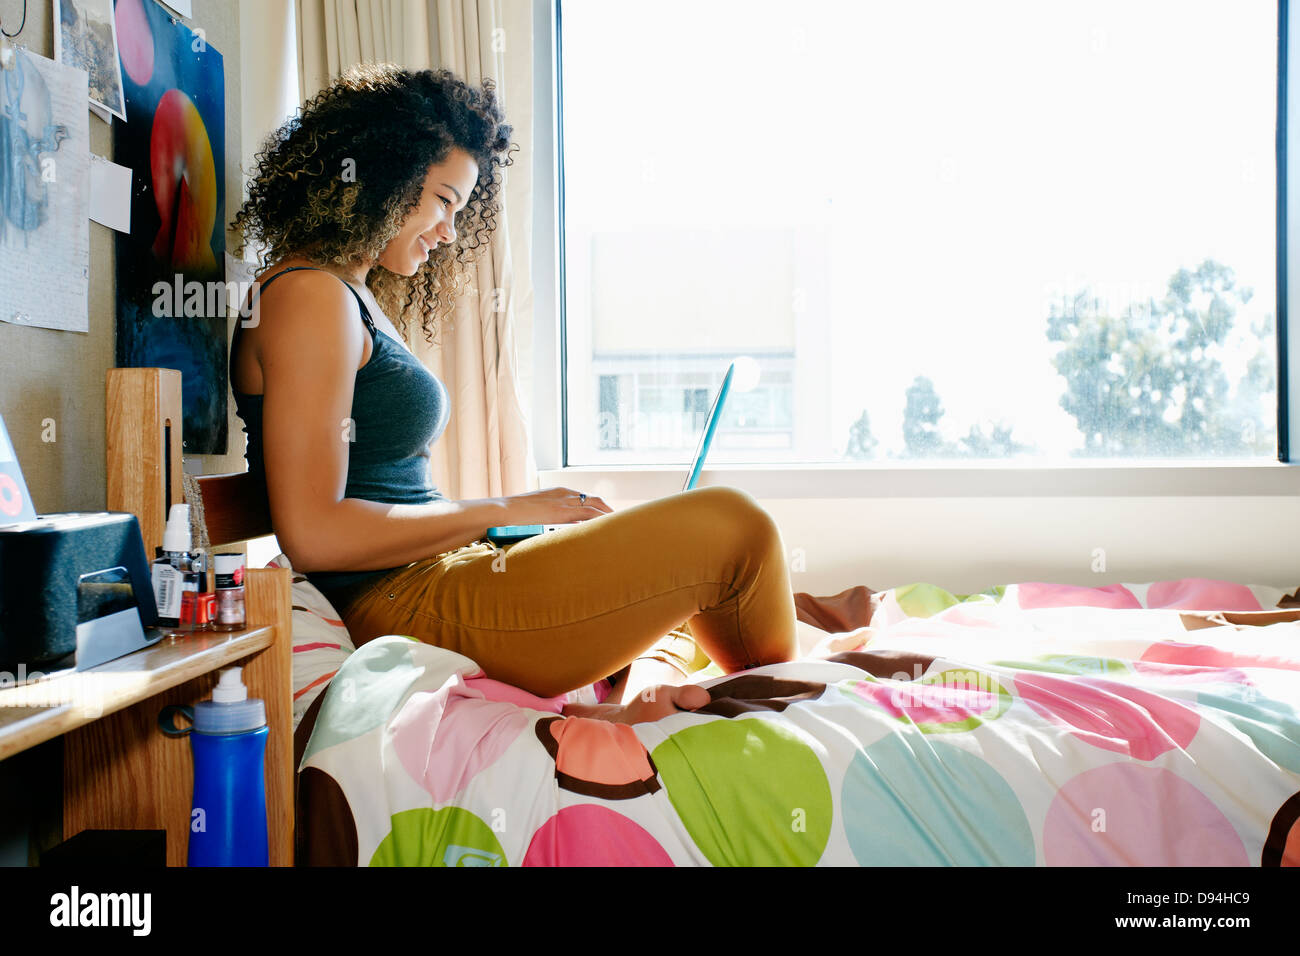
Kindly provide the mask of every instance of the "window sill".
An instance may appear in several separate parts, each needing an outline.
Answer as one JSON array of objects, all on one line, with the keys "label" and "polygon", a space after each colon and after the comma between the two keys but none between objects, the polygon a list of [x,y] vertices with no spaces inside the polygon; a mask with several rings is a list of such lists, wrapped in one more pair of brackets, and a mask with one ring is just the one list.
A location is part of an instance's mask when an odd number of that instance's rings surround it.
[{"label": "window sill", "polygon": [[[729,485],[743,489],[759,499],[1041,497],[1300,496],[1300,466],[1271,461],[1188,461],[1110,462],[1071,461],[1069,465],[996,462],[907,462],[740,465],[726,464],[703,469],[699,485]],[[539,470],[540,487],[571,487],[607,498],[649,500],[679,492],[689,470],[687,465],[596,466]]]}]

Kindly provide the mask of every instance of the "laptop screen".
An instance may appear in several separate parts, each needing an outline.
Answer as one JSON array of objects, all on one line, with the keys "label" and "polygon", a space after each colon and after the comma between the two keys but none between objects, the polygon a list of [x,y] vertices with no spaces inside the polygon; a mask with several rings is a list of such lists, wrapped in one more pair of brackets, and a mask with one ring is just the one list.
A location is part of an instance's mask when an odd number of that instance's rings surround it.
[{"label": "laptop screen", "polygon": [[0,525],[12,523],[36,521],[37,516],[2,416],[0,416]]},{"label": "laptop screen", "polygon": [[708,415],[692,466],[683,489],[684,491],[694,489],[710,449],[713,437],[724,407],[735,368],[734,361],[728,369]]}]

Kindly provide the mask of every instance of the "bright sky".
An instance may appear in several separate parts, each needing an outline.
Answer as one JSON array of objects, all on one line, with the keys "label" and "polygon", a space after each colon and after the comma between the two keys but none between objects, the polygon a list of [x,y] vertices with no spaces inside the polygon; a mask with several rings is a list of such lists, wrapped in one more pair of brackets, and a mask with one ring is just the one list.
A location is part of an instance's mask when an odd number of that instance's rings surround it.
[{"label": "bright sky", "polygon": [[[1079,441],[1073,420],[1057,404],[1065,384],[1051,368],[1045,330],[1048,300],[1087,285],[1116,304],[1162,294],[1172,271],[1215,257],[1256,293],[1239,327],[1275,309],[1275,227],[1276,3],[1272,0],[964,0],[915,3],[826,0],[658,0],[653,5],[563,0],[568,214],[587,228],[667,230],[689,223],[828,223],[831,227],[833,432],[840,445],[864,407],[883,446],[899,449],[905,389],[918,373],[932,378],[947,412],[943,429],[955,439],[977,420],[1002,417],[1049,454],[1065,453]],[[1233,383],[1250,351],[1240,348],[1224,360]],[[655,170],[654,189],[641,182],[646,162]]]}]

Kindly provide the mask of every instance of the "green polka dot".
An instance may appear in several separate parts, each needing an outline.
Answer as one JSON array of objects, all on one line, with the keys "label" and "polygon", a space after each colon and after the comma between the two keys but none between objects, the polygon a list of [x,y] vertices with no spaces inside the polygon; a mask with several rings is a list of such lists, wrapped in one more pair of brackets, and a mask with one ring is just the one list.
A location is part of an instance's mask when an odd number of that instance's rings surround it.
[{"label": "green polka dot", "polygon": [[1119,676],[1132,672],[1131,666],[1124,661],[1119,659],[1065,655],[1043,655],[1040,659],[1045,662],[1060,665],[1082,675],[1104,676],[1108,675]]},{"label": "green polka dot", "polygon": [[1003,660],[992,662],[994,665],[1021,670],[1089,676],[1123,676],[1132,672],[1132,668],[1123,660],[1069,655],[1042,655],[1028,661]]},{"label": "green polka dot", "polygon": [[477,815],[458,807],[446,807],[441,809],[419,808],[392,815],[392,830],[379,845],[370,861],[369,866],[407,866],[418,867],[441,866],[508,866],[504,849],[490,828]]},{"label": "green polka dot", "polygon": [[671,802],[696,845],[712,865],[781,866],[817,864],[827,845],[833,815],[832,793],[820,760],[808,745],[783,726],[756,718],[714,720],[680,729],[653,750],[652,756]]},{"label": "green polka dot", "polygon": [[715,662],[711,661],[707,666],[692,674],[690,679],[694,680],[715,677],[719,677],[726,676],[726,672]]},{"label": "green polka dot", "polygon": [[1004,595],[1005,586],[999,586],[974,594],[954,594],[933,584],[925,583],[915,583],[894,588],[894,598],[899,607],[908,617],[921,618],[928,618],[960,603],[968,603],[976,605],[993,605],[998,603]]},{"label": "green polka dot", "polygon": [[925,583],[916,583],[894,588],[894,598],[900,609],[909,617],[926,618],[938,613],[958,603],[958,599],[951,593],[934,585]]}]

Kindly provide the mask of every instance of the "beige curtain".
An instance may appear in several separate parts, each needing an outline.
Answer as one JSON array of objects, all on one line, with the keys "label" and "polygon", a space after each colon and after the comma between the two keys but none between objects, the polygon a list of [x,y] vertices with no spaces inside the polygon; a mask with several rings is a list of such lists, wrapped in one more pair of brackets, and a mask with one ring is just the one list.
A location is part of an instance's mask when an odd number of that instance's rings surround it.
[{"label": "beige curtain", "polygon": [[432,447],[432,482],[451,499],[506,496],[536,489],[537,477],[522,393],[516,333],[522,327],[524,340],[531,341],[533,298],[529,253],[532,224],[532,5],[530,0],[295,0],[301,94],[304,102],[356,62],[390,62],[413,69],[447,68],[474,86],[491,76],[519,149],[503,175],[502,210],[490,248],[476,264],[469,290],[456,305],[451,328],[441,327],[438,347],[425,342],[417,316],[408,316],[409,347],[446,386],[451,399],[451,417],[446,431]]}]

